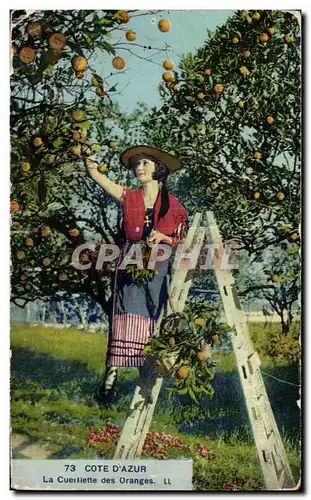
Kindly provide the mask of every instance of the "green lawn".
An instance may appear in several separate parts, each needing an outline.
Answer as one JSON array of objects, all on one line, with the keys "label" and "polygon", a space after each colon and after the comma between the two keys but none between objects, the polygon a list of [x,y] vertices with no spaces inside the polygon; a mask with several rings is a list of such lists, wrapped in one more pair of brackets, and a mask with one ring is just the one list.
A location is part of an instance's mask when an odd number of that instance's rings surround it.
[{"label": "green lawn", "polygon": [[[95,430],[103,427],[107,418],[117,425],[122,426],[130,403],[137,375],[137,369],[122,369],[114,405],[102,407],[96,403],[96,394],[104,369],[106,334],[86,333],[72,328],[61,330],[39,326],[13,325],[11,329],[12,356],[11,363],[11,417],[13,432],[25,435],[41,443],[48,443],[52,452],[51,458],[96,458],[113,455],[113,445],[109,449],[103,444],[92,446],[89,441],[90,427]],[[181,404],[185,401],[168,401],[164,383],[150,431],[178,436],[185,445],[203,445],[210,450],[207,457],[201,457],[198,452],[172,449],[168,450],[168,457],[191,457],[194,461],[194,483],[196,488],[217,491],[232,487],[232,481],[236,481],[236,489],[247,490],[263,488],[261,474],[256,456],[256,452],[250,432],[246,409],[232,353],[215,356],[219,362],[214,382],[215,393],[212,399],[207,399],[204,410]],[[298,389],[294,386],[281,383],[270,377],[265,377],[267,389],[284,442],[295,479],[299,478],[299,413],[296,403]],[[298,365],[286,363],[280,355],[269,356],[263,352],[263,371],[277,378],[294,384],[298,383]],[[250,331],[256,348],[263,351],[267,335],[272,335],[270,326],[269,332],[263,330],[263,326],[251,324]]]}]

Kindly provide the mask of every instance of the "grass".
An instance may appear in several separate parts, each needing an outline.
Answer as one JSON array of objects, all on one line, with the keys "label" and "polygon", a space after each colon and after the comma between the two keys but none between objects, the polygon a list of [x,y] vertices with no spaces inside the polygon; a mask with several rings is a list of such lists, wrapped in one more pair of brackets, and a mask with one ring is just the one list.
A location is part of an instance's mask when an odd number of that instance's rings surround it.
[{"label": "grass", "polygon": [[[26,325],[12,325],[11,334],[12,357],[11,362],[11,417],[13,432],[22,434],[41,443],[50,443],[52,452],[51,458],[100,458],[100,450],[88,446],[89,426],[95,429],[101,428],[108,417],[119,426],[123,425],[135,385],[138,370],[122,368],[114,405],[102,407],[96,403],[96,392],[101,380],[104,366],[106,338],[105,334],[81,332],[72,328],[65,330]],[[180,437],[185,444],[201,444],[208,447],[216,457],[214,461],[189,453],[183,455],[194,459],[194,484],[197,489],[216,491],[228,489],[234,479],[239,489],[250,490],[262,488],[262,479],[254,445],[250,432],[247,413],[232,353],[216,355],[219,361],[216,377],[213,382],[215,393],[212,399],[207,399],[204,411],[196,407],[183,405],[184,401],[172,401],[168,403],[165,386],[161,392],[150,431],[168,433]],[[298,389],[267,377],[265,381],[272,406],[282,434],[288,457],[295,479],[299,479],[299,413],[296,403]],[[265,356],[264,371],[294,383],[298,382],[297,366],[277,362],[276,358]],[[251,324],[250,329],[255,343],[262,345],[267,334],[261,326]],[[169,457],[180,456],[180,451],[171,449]]]}]

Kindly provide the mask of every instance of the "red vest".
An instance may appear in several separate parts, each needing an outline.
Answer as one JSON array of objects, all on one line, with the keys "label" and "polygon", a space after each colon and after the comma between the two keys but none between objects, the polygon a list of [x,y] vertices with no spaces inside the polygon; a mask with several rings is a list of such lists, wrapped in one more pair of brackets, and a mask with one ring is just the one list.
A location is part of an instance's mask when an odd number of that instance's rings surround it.
[{"label": "red vest", "polygon": [[[143,189],[133,190],[126,188],[124,189],[123,204],[124,226],[127,239],[131,241],[140,241],[142,236],[145,216],[145,206],[143,196]],[[157,231],[169,236],[173,236],[181,222],[182,223],[187,223],[188,215],[185,209],[173,195],[169,194],[169,209],[165,216],[158,219],[158,215],[161,203],[160,189],[154,207],[154,226]]]}]

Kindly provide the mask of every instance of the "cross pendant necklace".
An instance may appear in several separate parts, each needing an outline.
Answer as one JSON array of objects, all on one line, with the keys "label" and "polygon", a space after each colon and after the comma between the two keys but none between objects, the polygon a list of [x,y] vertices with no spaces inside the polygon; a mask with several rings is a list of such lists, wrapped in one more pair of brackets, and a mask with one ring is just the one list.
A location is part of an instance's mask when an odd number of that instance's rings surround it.
[{"label": "cross pendant necklace", "polygon": [[149,228],[151,222],[152,222],[150,218],[149,220],[149,216],[148,213],[145,217],[145,218],[144,222],[147,228]]}]

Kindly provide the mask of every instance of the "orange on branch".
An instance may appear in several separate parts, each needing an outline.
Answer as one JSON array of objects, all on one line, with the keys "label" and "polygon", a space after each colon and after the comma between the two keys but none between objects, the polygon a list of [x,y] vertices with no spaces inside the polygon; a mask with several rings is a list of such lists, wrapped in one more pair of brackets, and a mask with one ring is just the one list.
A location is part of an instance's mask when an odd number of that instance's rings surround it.
[{"label": "orange on branch", "polygon": [[239,69],[239,70],[242,75],[246,75],[249,74],[249,71],[247,67],[245,66],[241,66]]},{"label": "orange on branch", "polygon": [[79,229],[75,228],[71,228],[73,229],[69,229],[69,231],[68,231],[70,236],[75,237],[77,237],[80,233]]},{"label": "orange on branch", "polygon": [[130,41],[135,41],[136,39],[136,32],[132,30],[128,30],[130,31],[126,32],[126,36],[125,34],[127,40]]},{"label": "orange on branch", "polygon": [[232,43],[234,44],[238,44],[239,42],[239,38],[236,36],[232,38]]},{"label": "orange on branch", "polygon": [[81,122],[85,120],[85,112],[81,109],[76,108],[78,109],[73,109],[71,112],[71,116],[74,121],[77,122]]},{"label": "orange on branch", "polygon": [[259,40],[262,42],[267,42],[269,39],[269,37],[267,33],[261,33],[259,36]]},{"label": "orange on branch", "polygon": [[109,170],[108,167],[108,165],[104,163],[98,165],[97,170],[100,172],[98,173],[104,174]]},{"label": "orange on branch", "polygon": [[115,149],[117,147],[117,143],[115,142],[111,142],[110,144],[110,148]]},{"label": "orange on branch", "polygon": [[77,71],[83,71],[87,68],[88,64],[86,59],[82,56],[80,55],[74,56],[71,62],[73,69]]},{"label": "orange on branch", "polygon": [[24,251],[17,251],[16,256],[16,257],[18,260],[22,260],[25,259],[26,255]]},{"label": "orange on branch", "polygon": [[211,68],[207,68],[204,70],[204,74],[207,76],[211,76],[213,73],[213,72]]},{"label": "orange on branch", "polygon": [[166,82],[172,82],[174,79],[174,74],[171,72],[167,71],[162,74],[162,79]]},{"label": "orange on branch", "polygon": [[34,61],[36,56],[36,54],[35,50],[30,47],[23,47],[19,52],[19,58],[23,63],[28,64]]},{"label": "orange on branch", "polygon": [[250,57],[251,53],[249,50],[244,50],[242,54],[244,58],[246,58]]},{"label": "orange on branch", "polygon": [[23,273],[20,277],[21,282],[22,281],[26,281],[27,280],[27,276],[24,274]]},{"label": "orange on branch", "polygon": [[81,146],[79,145],[75,146],[73,146],[70,150],[71,154],[75,156],[81,156]]},{"label": "orange on branch", "polygon": [[20,206],[19,203],[14,200],[11,200],[10,203],[10,213],[14,213],[20,210]]},{"label": "orange on branch", "polygon": [[163,19],[159,21],[158,26],[159,31],[164,32],[168,32],[171,28],[171,22],[169,20]]},{"label": "orange on branch", "polygon": [[279,201],[283,201],[285,198],[285,194],[282,192],[278,192],[277,194],[277,198]]},{"label": "orange on branch", "polygon": [[199,351],[197,354],[197,359],[200,361],[205,361],[207,360],[209,356],[207,352],[203,351]]},{"label": "orange on branch", "polygon": [[66,38],[64,34],[60,33],[53,33],[49,38],[48,42],[51,49],[58,51],[61,51],[66,45]]},{"label": "orange on branch", "polygon": [[122,70],[125,66],[125,62],[124,59],[118,56],[114,58],[113,57],[112,63],[113,67],[118,70]]},{"label": "orange on branch", "polygon": [[33,22],[28,24],[27,29],[28,34],[33,37],[36,37],[41,35],[42,31],[41,23],[39,22]]},{"label": "orange on branch", "polygon": [[42,262],[44,266],[49,266],[51,263],[51,259],[48,257],[47,257],[43,259]]},{"label": "orange on branch", "polygon": [[168,60],[165,60],[163,63],[163,65],[164,69],[168,70],[172,70],[174,65],[172,61]]},{"label": "orange on branch", "polygon": [[290,35],[286,35],[284,39],[286,43],[291,44],[289,43],[293,43],[295,42],[295,38]]},{"label": "orange on branch", "polygon": [[36,137],[33,141],[33,145],[37,148],[42,146],[43,145],[43,141],[41,137]]},{"label": "orange on branch", "polygon": [[295,241],[296,240],[299,238],[299,234],[296,232],[292,234],[291,234],[290,238]]},{"label": "orange on branch", "polygon": [[217,334],[213,334],[215,335],[212,335],[211,340],[212,338],[213,342],[218,344],[220,343],[219,338]]},{"label": "orange on branch", "polygon": [[33,246],[34,244],[34,242],[32,238],[27,238],[25,242],[26,246]]},{"label": "orange on branch", "polygon": [[248,24],[251,24],[252,22],[252,18],[249,16],[248,16],[245,18]]},{"label": "orange on branch", "polygon": [[245,101],[244,100],[240,100],[239,103],[238,102],[240,108],[244,108],[245,104]]},{"label": "orange on branch", "polygon": [[256,191],[257,192],[254,192],[253,196],[255,200],[258,200],[259,199],[261,195],[260,196],[260,192]]},{"label": "orange on branch", "polygon": [[268,27],[264,30],[269,34],[267,35],[273,36],[275,33],[275,27]]},{"label": "orange on branch", "polygon": [[61,272],[63,273],[60,273],[59,278],[59,280],[64,281],[66,281],[68,278],[67,274],[65,272]]},{"label": "orange on branch", "polygon": [[119,10],[115,15],[115,17],[119,19],[125,24],[127,24],[129,21],[131,17],[129,13],[127,11],[123,10]]},{"label": "orange on branch", "polygon": [[271,125],[272,123],[273,125],[274,120],[275,119],[271,116],[268,116],[267,119],[267,123]]},{"label": "orange on branch", "polygon": [[260,20],[261,16],[259,12],[257,11],[253,13],[252,18],[255,20]]},{"label": "orange on branch", "polygon": [[257,152],[254,153],[254,158],[255,160],[259,160],[262,159],[263,155],[261,154],[263,153]]},{"label": "orange on branch", "polygon": [[182,366],[177,370],[176,375],[179,379],[184,379],[188,377],[189,373],[189,368],[186,366]]},{"label": "orange on branch", "polygon": [[279,275],[274,274],[274,275],[271,276],[271,281],[276,283],[279,282],[280,282],[281,278]]},{"label": "orange on branch", "polygon": [[21,169],[26,172],[30,170],[31,166],[29,162],[25,161],[21,162]]},{"label": "orange on branch", "polygon": [[218,95],[219,95],[223,92],[224,88],[222,84],[216,84],[213,89],[214,93]]}]

